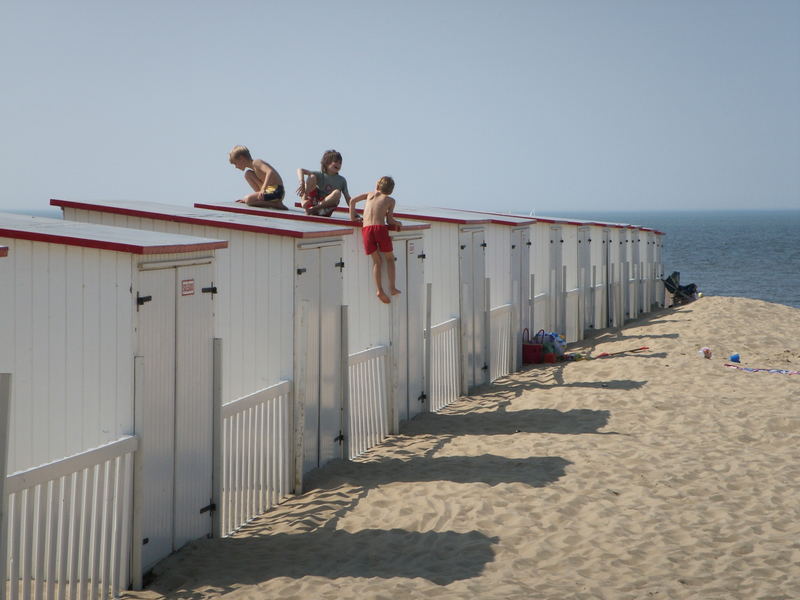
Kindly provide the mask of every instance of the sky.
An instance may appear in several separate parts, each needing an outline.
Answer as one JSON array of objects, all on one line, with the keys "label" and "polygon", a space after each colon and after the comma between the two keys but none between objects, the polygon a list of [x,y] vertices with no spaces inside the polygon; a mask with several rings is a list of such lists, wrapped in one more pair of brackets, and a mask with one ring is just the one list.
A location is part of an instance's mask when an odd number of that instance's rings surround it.
[{"label": "sky", "polygon": [[342,172],[353,195],[373,189],[380,175],[393,175],[398,206],[439,206],[549,214],[566,211],[800,208],[800,3],[796,0],[402,0],[273,1],[235,0],[3,0],[0,4],[0,183],[0,210],[48,210],[50,198],[74,200],[135,200],[181,204],[235,200],[249,191],[240,173],[228,163],[228,150],[241,143],[278,170],[292,195],[297,185],[296,168],[317,169],[323,151],[333,147],[344,155]]}]

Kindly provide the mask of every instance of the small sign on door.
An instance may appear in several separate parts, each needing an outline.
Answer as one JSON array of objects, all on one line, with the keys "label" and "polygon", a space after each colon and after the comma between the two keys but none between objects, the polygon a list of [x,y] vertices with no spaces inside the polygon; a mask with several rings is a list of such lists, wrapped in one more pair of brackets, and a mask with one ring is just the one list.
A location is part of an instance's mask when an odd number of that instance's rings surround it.
[{"label": "small sign on door", "polygon": [[181,281],[181,295],[184,296],[195,295],[195,279],[187,279]]},{"label": "small sign on door", "polygon": [[408,244],[408,254],[413,254],[415,246],[414,245],[414,241],[409,241]]}]

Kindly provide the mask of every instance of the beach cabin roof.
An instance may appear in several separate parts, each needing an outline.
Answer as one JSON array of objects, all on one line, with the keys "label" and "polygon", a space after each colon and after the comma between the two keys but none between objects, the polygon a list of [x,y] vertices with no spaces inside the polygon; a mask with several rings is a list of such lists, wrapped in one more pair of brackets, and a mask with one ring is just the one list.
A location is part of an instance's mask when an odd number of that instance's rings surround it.
[{"label": "beach cabin roof", "polygon": [[227,241],[181,235],[75,222],[49,218],[6,213],[0,213],[0,236],[11,238],[122,252],[141,255],[191,252],[224,248],[228,245]]},{"label": "beach cabin roof", "polygon": [[[332,225],[352,227],[361,227],[361,221],[350,221],[349,216],[349,209],[341,206],[330,216],[307,215],[299,206],[291,207],[287,210],[253,207],[237,202],[206,203],[198,202],[193,205],[198,208],[258,216],[262,218],[269,217],[294,221]],[[407,226],[404,224],[403,231],[423,230],[430,227],[426,224],[416,224]]]},{"label": "beach cabin roof", "polygon": [[[259,213],[260,219],[254,219],[248,216],[249,212],[244,214],[235,214],[231,212],[211,212],[192,207],[150,202],[126,201],[98,201],[86,202],[51,199],[50,205],[144,218],[246,231],[258,233],[305,239],[348,235],[352,233],[352,228],[333,223],[328,219],[318,223],[307,221],[295,221],[277,218],[265,219],[265,213]],[[249,208],[242,203],[230,203]]]}]

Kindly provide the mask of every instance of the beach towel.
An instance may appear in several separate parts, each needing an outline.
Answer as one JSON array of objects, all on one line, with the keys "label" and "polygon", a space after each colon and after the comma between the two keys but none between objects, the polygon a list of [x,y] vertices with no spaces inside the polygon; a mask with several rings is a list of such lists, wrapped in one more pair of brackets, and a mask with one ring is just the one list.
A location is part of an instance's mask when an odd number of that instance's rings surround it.
[{"label": "beach towel", "polygon": [[800,375],[800,371],[796,370],[777,369],[744,367],[744,366],[726,363],[724,366],[735,369],[742,370],[748,372],[764,372],[781,374],[794,375]]}]

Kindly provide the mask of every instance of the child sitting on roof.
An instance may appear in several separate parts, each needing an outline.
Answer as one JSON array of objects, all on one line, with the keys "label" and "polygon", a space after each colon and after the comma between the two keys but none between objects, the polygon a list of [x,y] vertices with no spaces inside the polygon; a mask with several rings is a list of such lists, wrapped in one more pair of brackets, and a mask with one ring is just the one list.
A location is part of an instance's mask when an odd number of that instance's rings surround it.
[{"label": "child sitting on roof", "polygon": [[342,164],[342,156],[337,150],[327,150],[321,158],[321,171],[312,171],[302,168],[297,169],[299,184],[297,194],[301,197],[302,205],[308,215],[330,216],[339,204],[342,196],[349,202],[350,197],[345,178],[339,174]]},{"label": "child sitting on roof", "polygon": [[260,159],[252,159],[249,149],[240,145],[234,147],[229,154],[229,162],[244,172],[244,177],[254,192],[236,201],[251,206],[284,210],[288,210],[283,201],[285,194],[282,178],[272,166]]},{"label": "child sitting on roof", "polygon": [[395,260],[388,225],[400,231],[401,223],[394,218],[395,199],[388,195],[393,191],[395,183],[391,177],[385,176],[378,180],[375,191],[354,197],[350,202],[350,219],[354,221],[359,218],[355,210],[355,205],[362,200],[366,200],[363,215],[362,237],[366,254],[372,256],[373,262],[373,275],[377,291],[378,298],[385,303],[390,303],[390,299],[384,291],[382,284],[382,264],[385,259],[386,264],[390,295],[396,295],[402,293],[395,286]]}]

